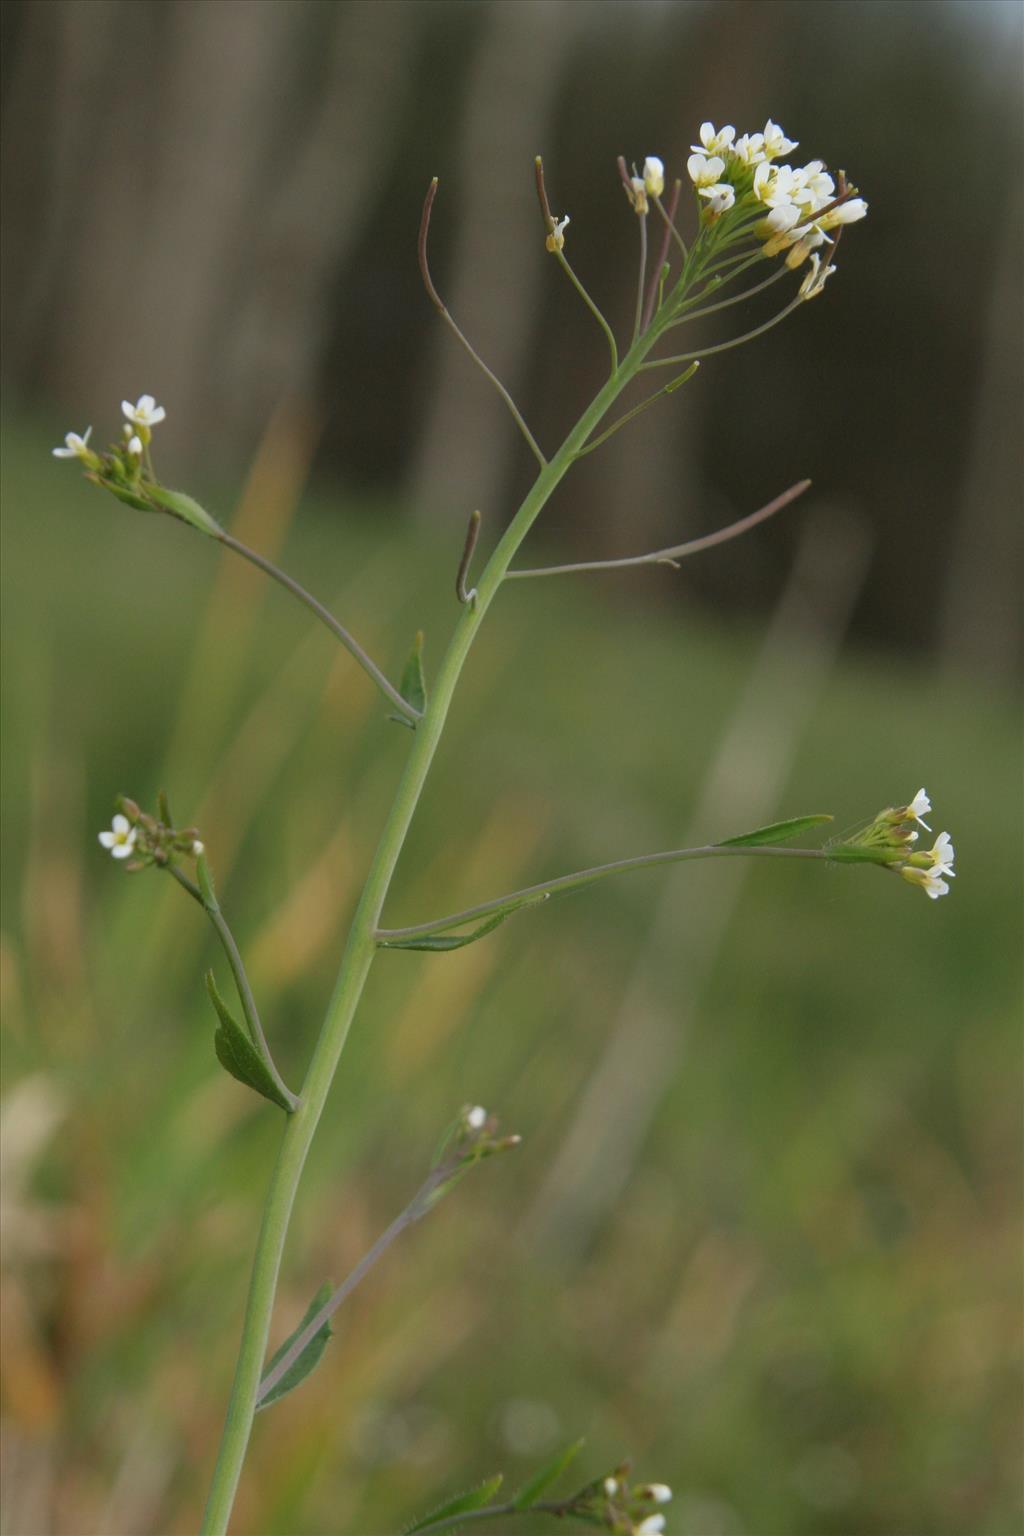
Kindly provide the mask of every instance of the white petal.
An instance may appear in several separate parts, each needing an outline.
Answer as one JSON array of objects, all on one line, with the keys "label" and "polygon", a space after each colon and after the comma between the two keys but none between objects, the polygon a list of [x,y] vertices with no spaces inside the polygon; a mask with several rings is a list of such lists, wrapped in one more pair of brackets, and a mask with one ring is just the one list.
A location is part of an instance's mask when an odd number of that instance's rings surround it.
[{"label": "white petal", "polygon": [[110,831],[101,831],[98,835],[98,839],[101,845],[105,848],[110,849],[114,847],[117,841],[116,835]]},{"label": "white petal", "polygon": [[126,835],[129,831],[131,825],[127,818],[122,814],[116,814],[112,820],[112,827],[114,832],[122,836]]},{"label": "white petal", "polygon": [[123,859],[129,856],[133,850],[131,842],[124,842],[112,847],[111,852],[112,856],[117,859]]}]

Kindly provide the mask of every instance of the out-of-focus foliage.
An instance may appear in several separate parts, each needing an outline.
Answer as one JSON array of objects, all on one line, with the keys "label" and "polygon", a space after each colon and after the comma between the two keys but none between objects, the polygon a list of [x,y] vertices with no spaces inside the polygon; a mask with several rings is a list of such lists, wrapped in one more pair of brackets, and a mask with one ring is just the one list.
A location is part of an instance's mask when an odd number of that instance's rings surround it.
[{"label": "out-of-focus foliage", "polygon": [[[760,630],[632,608],[675,575],[647,571],[594,585],[518,584],[500,597],[473,658],[388,910],[396,923],[413,922],[563,869],[809,810],[835,810],[839,828],[926,785],[958,848],[954,893],[936,904],[875,869],[707,866],[633,878],[524,915],[464,952],[380,956],[308,1169],[288,1250],[273,1343],[286,1337],[325,1275],[344,1275],[420,1183],[439,1129],[461,1103],[483,1102],[525,1137],[520,1153],[484,1168],[393,1250],[342,1312],[319,1371],[258,1421],[237,1515],[239,1536],[385,1532],[500,1466],[519,1483],[562,1441],[584,1433],[583,1475],[632,1453],[641,1471],[677,1489],[670,1528],[681,1536],[925,1532],[932,1536],[1003,1536],[1019,1520],[1019,1020],[1015,953],[1018,748],[1008,701],[878,657],[812,669],[836,641],[829,615],[851,601],[830,536],[809,550],[768,663]],[[327,1000],[346,922],[408,743],[363,676],[277,592],[175,523],[120,508],[48,458],[49,437],[16,425],[6,435],[3,1015],[8,1085],[4,1153],[5,1530],[136,1536],[195,1528],[226,1397],[262,1191],[280,1132],[279,1116],[218,1069],[202,972],[223,963],[197,909],[159,872],[126,876],[95,843],[119,788],[150,805],[166,786],[176,818],[200,826],[285,1076],[298,1077]],[[309,580],[398,675],[414,630],[425,626],[427,678],[453,619],[457,540],[413,536],[397,509],[321,501],[289,527],[302,455],[278,428],[233,525]],[[766,774],[778,784],[769,804],[750,804]]]},{"label": "out-of-focus foliage", "polygon": [[[164,440],[200,477],[244,463],[280,400],[300,394],[323,412],[322,464],[373,495],[397,493],[420,520],[460,528],[472,506],[505,521],[533,467],[513,428],[424,301],[414,255],[419,206],[431,175],[442,178],[433,231],[435,278],[457,318],[511,387],[545,445],[556,442],[600,381],[604,341],[545,254],[532,185],[533,155],[544,153],[554,206],[571,214],[570,259],[619,327],[632,316],[636,232],[615,172],[615,155],[660,154],[678,175],[703,118],[756,130],[771,115],[811,155],[848,170],[871,204],[869,223],[850,232],[826,297],[742,356],[707,360],[698,389],[630,429],[629,449],[586,461],[552,509],[551,536],[590,555],[622,553],[637,534],[655,548],[750,509],[802,476],[856,508],[876,533],[872,570],[859,599],[855,630],[885,644],[937,648],[949,663],[1004,679],[1017,664],[1020,448],[1021,7],[1008,1],[739,0],[716,4],[510,0],[471,5],[410,0],[194,0],[7,0],[4,63],[5,266],[3,352],[6,385],[23,399],[56,401],[60,419],[79,426],[129,390],[154,389],[170,409]],[[767,611],[782,586],[794,539],[786,526],[768,544],[740,546],[685,579],[707,603]],[[742,311],[705,321],[696,345],[736,332]]]}]

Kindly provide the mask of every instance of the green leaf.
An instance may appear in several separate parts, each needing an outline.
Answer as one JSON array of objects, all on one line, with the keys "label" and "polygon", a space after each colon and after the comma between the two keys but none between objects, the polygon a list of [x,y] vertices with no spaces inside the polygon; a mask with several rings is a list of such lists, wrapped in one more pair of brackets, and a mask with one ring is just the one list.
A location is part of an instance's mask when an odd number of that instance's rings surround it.
[{"label": "green leaf", "polygon": [[162,509],[183,520],[198,531],[216,538],[222,531],[215,519],[196,501],[185,493],[170,490],[159,485],[146,485],[146,493],[152,502]]},{"label": "green leaf", "polygon": [[518,1510],[529,1509],[551,1485],[558,1479],[580,1452],[586,1442],[581,1438],[559,1451],[515,1496],[512,1501],[513,1507]]},{"label": "green leaf", "polygon": [[[311,1338],[287,1370],[258,1404],[258,1411],[267,1407],[294,1389],[309,1375],[319,1362],[327,1343],[333,1332],[328,1318]],[[294,1342],[330,1298],[334,1289],[332,1282],[326,1281],[317,1291],[299,1324],[270,1359],[263,1374],[265,1380]]]},{"label": "green leaf", "polygon": [[421,713],[425,710],[427,702],[427,693],[422,660],[424,637],[423,631],[417,631],[412,650],[403,670],[399,686],[399,691],[404,699],[415,709]]},{"label": "green leaf", "polygon": [[503,1481],[503,1474],[497,1474],[492,1478],[435,1509],[412,1526],[406,1528],[402,1536],[410,1536],[446,1519],[478,1509],[486,1505],[500,1488]]},{"label": "green leaf", "polygon": [[233,1016],[218,991],[213,972],[206,973],[206,986],[220,1022],[214,1037],[214,1045],[218,1059],[230,1075],[288,1112],[292,1112],[293,1106],[280,1090],[268,1066],[247,1032]]},{"label": "green leaf", "polygon": [[764,826],[748,833],[720,841],[716,846],[722,847],[735,846],[757,846],[785,842],[814,827],[831,822],[835,818],[828,814],[816,814],[782,821]]},{"label": "green leaf", "polygon": [[511,916],[518,908],[505,910],[490,918],[467,934],[459,935],[432,935],[390,940],[379,940],[379,947],[386,948],[439,952],[456,950],[474,942],[490,933]]}]

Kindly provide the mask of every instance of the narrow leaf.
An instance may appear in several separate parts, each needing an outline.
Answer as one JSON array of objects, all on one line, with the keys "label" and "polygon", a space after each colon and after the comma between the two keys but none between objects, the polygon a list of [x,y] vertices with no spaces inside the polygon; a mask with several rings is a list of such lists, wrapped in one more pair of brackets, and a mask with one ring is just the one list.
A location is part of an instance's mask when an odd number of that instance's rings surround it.
[{"label": "narrow leaf", "polygon": [[230,1075],[290,1113],[293,1107],[283,1095],[266,1063],[243,1026],[234,1018],[218,991],[212,971],[206,974],[206,986],[220,1022],[214,1037],[214,1045],[218,1059]]},{"label": "narrow leaf", "polygon": [[529,1509],[540,1497],[563,1473],[583,1448],[585,1441],[581,1438],[562,1449],[516,1494],[512,1501],[513,1507],[518,1510]]},{"label": "narrow leaf", "polygon": [[511,916],[517,908],[511,908],[503,911],[490,918],[468,933],[461,935],[432,935],[412,937],[405,939],[383,940],[379,941],[379,947],[412,950],[439,952],[456,950],[474,942],[490,933]]},{"label": "narrow leaf", "polygon": [[489,1502],[500,1488],[503,1481],[503,1474],[498,1474],[487,1481],[435,1509],[416,1523],[406,1529],[403,1536],[412,1536],[443,1520],[481,1508]]},{"label": "narrow leaf", "polygon": [[795,818],[767,825],[745,834],[720,841],[716,846],[751,846],[766,845],[785,842],[814,827],[831,822],[835,818],[828,814],[819,814]]},{"label": "narrow leaf", "polygon": [[421,713],[426,709],[427,693],[422,660],[424,633],[420,630],[416,635],[412,650],[404,668],[399,685],[399,691],[404,699],[415,709]]},{"label": "narrow leaf", "polygon": [[146,485],[146,493],[152,502],[162,509],[184,521],[197,530],[212,537],[218,536],[222,530],[214,518],[196,501],[185,493],[170,490],[164,487],[155,485]]},{"label": "narrow leaf", "polygon": [[[288,1369],[258,1404],[258,1410],[265,1408],[291,1391],[309,1375],[319,1362],[328,1340],[333,1335],[329,1318],[315,1333]],[[294,1342],[329,1299],[334,1289],[332,1282],[327,1281],[319,1288],[300,1322],[271,1358],[264,1371],[264,1379],[268,1376]]]}]

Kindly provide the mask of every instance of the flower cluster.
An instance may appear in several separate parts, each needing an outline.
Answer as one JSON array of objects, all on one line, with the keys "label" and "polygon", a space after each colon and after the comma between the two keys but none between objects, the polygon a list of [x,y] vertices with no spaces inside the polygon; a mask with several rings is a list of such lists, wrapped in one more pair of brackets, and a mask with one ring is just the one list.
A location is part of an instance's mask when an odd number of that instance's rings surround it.
[{"label": "flower cluster", "polygon": [[153,428],[165,419],[166,412],[150,394],[143,394],[134,404],[128,400],[121,401],[125,418],[122,441],[111,445],[105,454],[96,453],[89,445],[92,427],[83,434],[67,432],[63,445],[52,449],[54,457],[80,460],[89,480],[105,487],[128,504],[144,510],[153,510],[149,494],[153,477],[148,452]]},{"label": "flower cluster", "polygon": [[167,867],[182,856],[197,858],[204,853],[204,846],[195,827],[177,831],[168,822],[144,813],[133,800],[120,795],[117,802],[119,811],[113,816],[111,828],[98,833],[98,842],[117,860],[132,860],[124,866],[131,871],[137,871],[152,865]]},{"label": "flower cluster", "polygon": [[931,849],[917,852],[918,827],[931,832],[923,817],[931,811],[931,801],[923,786],[909,804],[883,809],[866,828],[831,851],[829,857],[840,860],[864,860],[879,863],[899,874],[910,883],[918,886],[933,900],[949,892],[948,878],[955,878],[954,863],[955,849],[949,834],[944,831],[938,835]]},{"label": "flower cluster", "polygon": [[631,1484],[629,1478],[630,1464],[624,1463],[607,1476],[598,1479],[582,1490],[566,1506],[565,1513],[576,1514],[588,1523],[604,1525],[618,1536],[658,1536],[665,1530],[665,1517],[656,1507],[672,1500],[672,1489],[664,1483]]},{"label": "flower cluster", "polygon": [[[717,130],[711,122],[703,123],[686,167],[698,197],[704,201],[704,222],[713,222],[735,209],[745,229],[762,242],[764,255],[772,257],[786,251],[787,266],[797,267],[821,245],[833,243],[828,232],[865,217],[868,204],[848,187],[841,172],[838,186],[821,160],[812,160],[800,168],[780,161],[798,146],[769,118],[762,132],[739,135],[731,124]],[[806,299],[820,292],[831,269],[820,266],[820,257],[800,293]]]}]

